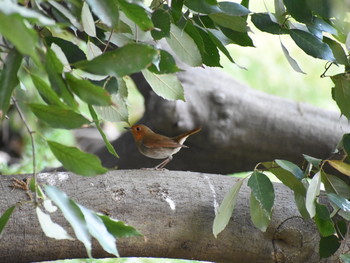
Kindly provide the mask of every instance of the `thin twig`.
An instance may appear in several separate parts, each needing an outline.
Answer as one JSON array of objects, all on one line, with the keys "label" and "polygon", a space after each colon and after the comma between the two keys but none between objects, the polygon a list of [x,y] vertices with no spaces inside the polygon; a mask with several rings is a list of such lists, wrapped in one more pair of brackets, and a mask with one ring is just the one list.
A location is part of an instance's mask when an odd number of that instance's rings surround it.
[{"label": "thin twig", "polygon": [[109,46],[112,35],[114,33],[114,29],[111,30],[111,31],[108,39],[105,47],[102,53],[105,53],[107,49]]},{"label": "thin twig", "polygon": [[22,111],[19,106],[16,99],[13,97],[12,96],[12,100],[15,107],[19,114],[19,115],[23,122],[30,136],[32,148],[33,162],[33,174],[35,189],[34,193],[35,199],[35,204],[39,203],[38,202],[38,201],[36,190],[37,182],[36,163],[35,144],[34,139],[34,135],[33,137],[34,131],[32,131],[29,125],[24,116]]}]

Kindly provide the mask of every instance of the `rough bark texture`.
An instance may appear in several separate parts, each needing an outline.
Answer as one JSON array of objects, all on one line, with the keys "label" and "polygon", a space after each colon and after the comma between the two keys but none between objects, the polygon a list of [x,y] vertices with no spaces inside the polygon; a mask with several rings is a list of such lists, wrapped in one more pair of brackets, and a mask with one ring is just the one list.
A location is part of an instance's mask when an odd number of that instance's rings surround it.
[{"label": "rough bark texture", "polygon": [[[180,73],[179,77],[185,89],[186,103],[181,101],[166,101],[152,92],[140,74],[134,76],[134,80],[145,97],[146,105],[146,111],[144,117],[140,122],[149,126],[160,133],[170,136],[201,126],[203,130],[198,134],[191,136],[186,143],[190,148],[181,150],[167,167],[173,169],[225,174],[240,171],[251,170],[259,162],[272,160],[276,158],[300,162],[304,153],[319,158],[325,158],[329,156],[341,138],[342,134],[349,131],[349,124],[336,113],[263,93],[249,88],[239,83],[218,69],[210,68],[187,68],[184,72]],[[138,153],[130,134],[124,134],[113,143],[121,158],[116,159],[108,153],[106,149],[101,149],[98,153],[106,166],[112,167],[117,166],[124,169],[155,166],[160,160],[151,160]]]},{"label": "rough bark texture", "polygon": [[[121,256],[148,256],[205,260],[217,262],[264,263],[293,263],[334,262],[334,258],[319,261],[318,246],[319,236],[312,222],[302,220],[294,204],[293,194],[281,184],[274,184],[276,196],[272,222],[265,234],[251,224],[249,209],[249,198],[250,192],[246,184],[242,187],[235,212],[226,229],[215,239],[212,234],[212,226],[215,208],[222,200],[224,195],[238,179],[219,175],[172,171],[121,170],[91,178],[81,177],[68,173],[51,173],[39,174],[40,182],[54,185],[65,191],[73,200],[97,211],[108,211],[112,217],[123,220],[137,228],[145,236],[121,239],[117,242]],[[27,262],[67,258],[86,257],[86,251],[78,241],[58,241],[45,237],[38,224],[33,205],[22,205],[15,211],[1,238],[0,247],[1,262]],[[2,197],[0,201],[0,213],[4,212],[8,207],[27,198],[22,190],[12,190],[9,186],[13,177],[1,176],[0,183]],[[95,243],[93,249],[93,257],[104,257],[109,256]],[[53,217],[54,221],[68,228],[65,219],[57,213]]]}]

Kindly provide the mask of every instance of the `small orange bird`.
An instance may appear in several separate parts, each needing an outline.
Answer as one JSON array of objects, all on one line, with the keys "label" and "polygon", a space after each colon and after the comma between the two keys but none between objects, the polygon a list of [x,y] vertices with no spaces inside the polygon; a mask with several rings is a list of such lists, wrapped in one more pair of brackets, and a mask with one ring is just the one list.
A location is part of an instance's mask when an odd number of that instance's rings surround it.
[{"label": "small orange bird", "polygon": [[137,147],[141,154],[154,159],[162,159],[166,158],[165,160],[155,167],[155,169],[161,169],[172,160],[172,155],[180,151],[181,148],[189,148],[183,144],[189,136],[198,132],[202,129],[200,128],[194,129],[190,131],[180,135],[172,138],[155,133],[151,129],[144,125],[140,124],[141,125],[135,125],[130,128],[125,128],[131,131]]}]

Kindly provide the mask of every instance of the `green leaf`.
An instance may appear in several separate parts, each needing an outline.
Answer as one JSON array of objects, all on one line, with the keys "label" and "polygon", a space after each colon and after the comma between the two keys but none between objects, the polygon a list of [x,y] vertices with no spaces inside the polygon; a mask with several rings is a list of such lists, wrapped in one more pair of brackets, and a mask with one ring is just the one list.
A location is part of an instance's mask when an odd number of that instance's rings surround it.
[{"label": "green leaf", "polygon": [[96,126],[102,137],[109,152],[116,157],[119,158],[119,157],[115,150],[113,146],[108,140],[100,125],[100,123],[97,117],[97,115],[95,111],[91,105],[89,105],[89,110],[92,117]]},{"label": "green leaf", "polygon": [[321,16],[325,18],[331,18],[333,14],[332,9],[334,1],[335,0],[306,0],[307,4],[306,7],[311,9],[312,11]]},{"label": "green leaf", "polygon": [[222,202],[218,209],[217,213],[214,220],[213,227],[213,233],[215,237],[216,238],[218,234],[224,230],[228,223],[233,213],[234,208],[236,204],[239,192],[244,180],[245,179],[241,179],[226,193]]},{"label": "green leaf", "polygon": [[326,258],[331,256],[337,251],[340,246],[340,242],[336,236],[334,235],[330,235],[332,236],[322,237],[321,238],[319,245],[319,250],[320,258]]},{"label": "green leaf", "polygon": [[348,156],[350,156],[350,134],[348,133],[349,134],[344,134],[342,138],[342,144],[344,149]]},{"label": "green leaf", "polygon": [[43,231],[47,237],[53,238],[57,240],[62,240],[66,239],[70,240],[74,240],[66,231],[64,228],[56,223],[54,223],[49,215],[43,212],[40,208],[41,207],[36,207],[36,212],[38,219],[38,220]]},{"label": "green leaf", "polygon": [[304,178],[304,174],[303,172],[298,166],[291,162],[285,160],[281,160],[277,159],[274,161],[283,169],[290,172],[291,173],[298,179],[300,180]]},{"label": "green leaf", "polygon": [[66,80],[68,84],[72,91],[76,94],[84,101],[89,104],[103,106],[107,106],[112,104],[111,97],[109,93],[107,91],[100,87],[93,84],[89,81],[88,80],[80,79],[75,78],[72,74],[66,74]]},{"label": "green leaf", "polygon": [[45,68],[47,72],[49,79],[53,89],[67,104],[73,108],[77,108],[77,104],[73,96],[69,90],[68,90],[62,77],[63,67],[63,65],[57,57],[53,50],[51,48],[47,50],[45,64]]},{"label": "green leaf", "polygon": [[247,32],[248,30],[247,22],[246,21],[243,17],[237,16],[232,16],[225,13],[212,13],[214,14],[209,14],[209,16],[213,21],[222,26],[239,32]]},{"label": "green leaf", "polygon": [[39,40],[38,36],[36,32],[33,28],[29,28],[27,23],[19,16],[15,14],[8,15],[7,13],[0,9],[0,34],[10,41],[16,48],[19,52],[25,55],[32,57],[35,62],[39,63],[39,59],[35,49],[37,45]]},{"label": "green leaf", "polygon": [[326,174],[326,173],[322,171],[321,174],[322,180],[322,184],[323,182],[326,191],[330,193],[334,193],[343,197],[350,199],[350,187],[342,180],[336,176],[330,174]]},{"label": "green leaf", "polygon": [[251,11],[242,5],[234,2],[224,1],[220,2],[219,1],[219,6],[222,11],[223,12],[229,15],[234,16],[245,16],[251,13]]},{"label": "green leaf", "polygon": [[91,252],[92,247],[91,238],[87,228],[86,223],[84,216],[79,208],[76,203],[69,198],[66,194],[55,187],[54,186],[46,185],[44,189],[49,198],[59,207],[63,214],[63,215],[70,224],[71,225],[78,240],[80,240],[84,245],[90,258],[92,257]]},{"label": "green leaf", "polygon": [[167,41],[169,45],[178,57],[185,63],[189,65],[194,67],[196,66],[200,66],[202,63],[201,55],[197,46],[193,39],[185,32],[181,30],[176,25],[172,24],[171,23],[170,37],[166,38]]},{"label": "green leaf", "polygon": [[102,166],[99,158],[95,155],[83,152],[75,147],[71,147],[55,142],[51,141],[47,141],[48,145],[55,156],[63,165],[66,169],[80,175],[87,176],[94,176],[94,175],[106,173],[108,170]]},{"label": "green leaf", "polygon": [[290,30],[289,31],[290,35],[296,44],[307,54],[313,57],[335,62],[335,59],[333,55],[332,51],[328,45],[320,40],[320,39],[309,33],[298,29],[292,29]]},{"label": "green leaf", "polygon": [[314,157],[309,156],[305,154],[303,154],[304,159],[309,163],[315,167],[317,167],[318,168],[322,162],[322,160]]},{"label": "green leaf", "polygon": [[177,67],[175,60],[171,54],[164,50],[160,50],[159,59],[159,61],[153,63],[148,69],[149,70],[154,73],[159,74],[164,74],[175,73],[181,70]]},{"label": "green leaf", "polygon": [[271,212],[270,214],[266,214],[266,210],[265,210],[262,208],[260,203],[256,198],[252,192],[250,196],[250,211],[251,219],[254,225],[263,232],[265,232],[270,222],[271,218]]},{"label": "green leaf", "polygon": [[335,223],[335,229],[340,240],[342,240],[346,239],[346,235],[348,231],[348,222],[345,220],[340,220]]},{"label": "green leaf", "polygon": [[314,219],[320,233],[323,237],[329,236],[334,234],[336,231],[336,230],[330,216],[330,214],[327,207],[324,205],[323,205],[316,203],[316,213]]},{"label": "green leaf", "polygon": [[287,9],[287,12],[294,18],[298,21],[301,22],[311,22],[312,18],[312,14],[310,10],[307,5],[306,6],[305,0],[283,0],[284,3]]},{"label": "green leaf", "polygon": [[205,14],[217,13],[221,12],[221,10],[218,5],[212,5],[207,2],[208,1],[202,0],[185,0],[184,3],[188,8],[194,11]]},{"label": "green leaf", "polygon": [[229,52],[224,45],[213,33],[208,30],[207,29],[207,33],[210,38],[213,42],[228,59],[233,63],[235,63]]},{"label": "green leaf", "polygon": [[143,44],[128,44],[124,46],[113,51],[107,52],[97,57],[90,61],[79,61],[73,65],[87,72],[99,75],[109,75],[117,77],[121,77],[127,75],[138,72],[147,67],[148,67],[157,56],[158,55],[157,50],[153,47],[149,45]]},{"label": "green leaf", "polygon": [[160,40],[160,39],[165,37],[169,37],[170,31],[170,16],[168,12],[162,9],[156,9],[152,14],[152,21],[154,25],[154,29],[150,32],[154,40]]},{"label": "green leaf", "polygon": [[333,99],[335,100],[341,112],[346,118],[350,119],[350,102],[349,104],[350,98],[350,75],[345,73],[341,73],[334,76],[330,76],[335,86],[332,90]]},{"label": "green leaf", "polygon": [[69,109],[51,105],[50,106],[41,104],[29,104],[32,111],[39,119],[45,122],[49,125],[54,128],[71,129],[79,128],[83,125],[91,122],[85,118],[81,115]]},{"label": "green leaf", "polygon": [[306,197],[300,193],[295,191],[294,193],[294,197],[296,205],[301,215],[305,220],[310,219],[309,214],[306,208]]},{"label": "green leaf", "polygon": [[265,174],[255,171],[254,171],[252,175],[250,177],[248,181],[248,185],[251,189],[254,196],[256,200],[260,205],[266,216],[270,219],[272,209],[274,202],[275,195],[273,186],[270,180]]},{"label": "green leaf", "polygon": [[251,15],[251,19],[253,23],[259,30],[273,34],[284,34],[289,32],[279,24],[276,22],[272,21],[270,15],[267,13],[256,13]]},{"label": "green leaf", "polygon": [[82,26],[78,20],[77,21],[77,17],[75,14],[71,13],[71,9],[65,8],[67,7],[61,4],[57,1],[52,0],[48,0],[48,3],[53,7],[60,13],[61,13],[63,18],[68,20],[70,24],[80,31],[82,31]]},{"label": "green leaf", "polygon": [[249,36],[247,32],[238,32],[224,27],[220,27],[220,29],[224,35],[232,41],[231,43],[236,44],[242,46],[247,46],[254,47],[253,41],[252,40]]},{"label": "green leaf", "polygon": [[105,251],[118,257],[119,257],[119,254],[117,250],[115,237],[108,231],[102,219],[93,212],[90,210],[81,205],[77,204],[84,216],[89,233],[97,240]]},{"label": "green leaf", "polygon": [[333,193],[327,193],[327,195],[330,201],[337,206],[337,207],[346,212],[350,212],[350,201],[349,201],[345,198]]},{"label": "green leaf", "polygon": [[14,206],[9,207],[2,215],[0,218],[0,238],[1,236],[1,235],[12,214],[15,208],[16,208],[15,204]]},{"label": "green leaf", "polygon": [[141,234],[133,227],[126,224],[122,221],[116,220],[109,217],[105,215],[100,214],[96,214],[103,220],[103,222],[108,230],[114,237],[119,238],[126,237],[141,236]]},{"label": "green leaf", "polygon": [[315,216],[316,212],[316,198],[319,194],[320,193],[321,179],[320,172],[319,172],[317,173],[316,173],[310,182],[309,186],[307,190],[306,196],[306,200],[305,202],[306,208],[310,216],[310,218],[313,218]]},{"label": "green leaf", "polygon": [[204,64],[211,67],[222,67],[220,63],[220,55],[216,45],[214,43],[211,38],[207,32],[199,28],[197,28],[198,31],[200,35],[203,40],[204,46],[204,50],[203,54],[201,51],[202,58]]},{"label": "green leaf", "polygon": [[284,45],[283,45],[282,41],[280,41],[281,47],[284,54],[287,60],[291,66],[295,71],[300,73],[305,74],[300,67],[296,61],[290,56],[288,51]]},{"label": "green leaf", "polygon": [[339,160],[327,160],[328,163],[334,168],[340,172],[348,176],[350,176],[350,164],[345,163]]},{"label": "green leaf", "polygon": [[165,99],[172,100],[185,100],[184,95],[184,90],[180,82],[175,74],[155,74],[151,72],[148,70],[143,70],[142,73],[145,78],[152,88],[155,93]]},{"label": "green leaf", "polygon": [[47,46],[51,46],[53,42],[54,43],[60,47],[67,58],[69,62],[71,64],[78,61],[86,59],[86,57],[83,51],[77,46],[79,44],[74,41],[75,40],[69,41],[68,41],[58,37],[46,37],[45,40],[47,44]]},{"label": "green leaf", "polygon": [[45,81],[40,77],[36,75],[32,74],[31,73],[31,78],[34,84],[40,95],[46,103],[52,105],[59,106],[63,108],[67,106],[60,100],[60,99],[57,95]]},{"label": "green leaf", "polygon": [[6,115],[9,107],[11,98],[13,91],[19,82],[18,80],[17,73],[21,64],[22,60],[22,56],[16,49],[12,49],[7,56],[1,72],[0,79],[0,119]]},{"label": "green leaf", "polygon": [[143,31],[147,31],[152,29],[154,27],[152,21],[149,17],[145,9],[139,5],[135,3],[130,3],[124,0],[118,0],[120,6],[122,10],[128,18],[137,24]]},{"label": "green leaf", "polygon": [[350,263],[350,254],[341,254],[340,257],[343,263]]},{"label": "green leaf", "polygon": [[90,5],[91,9],[98,18],[109,27],[113,27],[117,25],[119,21],[119,17],[118,2],[117,0],[87,0],[88,4]]},{"label": "green leaf", "polygon": [[87,35],[91,36],[92,37],[96,37],[96,29],[95,25],[94,20],[89,7],[87,3],[85,1],[83,4],[81,17],[82,21],[82,24],[83,28]]}]

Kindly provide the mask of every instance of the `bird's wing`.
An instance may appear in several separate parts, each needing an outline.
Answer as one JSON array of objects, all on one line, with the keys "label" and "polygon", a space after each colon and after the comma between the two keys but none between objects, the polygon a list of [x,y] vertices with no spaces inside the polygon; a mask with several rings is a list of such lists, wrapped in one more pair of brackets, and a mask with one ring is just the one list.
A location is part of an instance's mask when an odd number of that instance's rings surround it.
[{"label": "bird's wing", "polygon": [[151,137],[144,138],[143,143],[144,146],[148,148],[162,147],[171,148],[186,147],[188,146],[182,145],[178,143],[172,139],[164,136],[160,136],[154,137],[153,136]]}]

